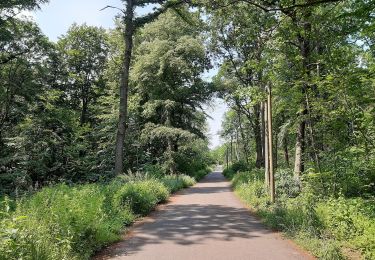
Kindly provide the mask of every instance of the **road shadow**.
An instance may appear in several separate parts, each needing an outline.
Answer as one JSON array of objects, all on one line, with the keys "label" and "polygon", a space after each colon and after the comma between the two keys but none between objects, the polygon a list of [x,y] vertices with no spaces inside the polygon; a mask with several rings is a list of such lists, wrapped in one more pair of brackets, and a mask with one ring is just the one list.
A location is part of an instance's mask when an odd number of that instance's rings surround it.
[{"label": "road shadow", "polygon": [[[106,250],[106,258],[117,256],[130,256],[142,250],[145,245],[154,244],[173,243],[184,246],[196,244],[202,244],[209,240],[226,241],[230,241],[239,238],[251,239],[271,232],[265,228],[258,220],[250,216],[247,209],[239,207],[232,207],[220,205],[209,205],[196,204],[171,204],[167,205],[160,211],[153,213],[154,221],[145,223],[137,227],[133,236],[112,246]],[[227,185],[222,185],[206,187],[200,185],[185,190],[182,196],[196,194],[202,194],[226,192],[230,192],[230,187]],[[217,183],[226,181],[220,173],[212,173],[202,181],[202,182]]]}]

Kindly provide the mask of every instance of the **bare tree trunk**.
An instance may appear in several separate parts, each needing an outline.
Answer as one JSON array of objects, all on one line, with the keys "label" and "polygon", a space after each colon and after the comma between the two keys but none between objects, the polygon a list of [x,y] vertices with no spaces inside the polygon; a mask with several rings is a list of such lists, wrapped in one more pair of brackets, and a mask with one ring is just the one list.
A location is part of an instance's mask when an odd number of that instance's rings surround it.
[{"label": "bare tree trunk", "polygon": [[82,98],[82,107],[80,120],[80,124],[81,126],[85,124],[88,120],[87,121],[88,113],[88,102],[87,98],[83,97],[85,98]]},{"label": "bare tree trunk", "polygon": [[121,75],[120,88],[120,97],[119,118],[117,134],[116,138],[115,159],[115,173],[120,175],[123,171],[124,146],[126,127],[128,104],[129,77],[130,67],[133,45],[133,38],[134,28],[133,19],[134,15],[133,0],[127,0],[125,20],[125,29],[124,38],[125,42],[124,61]]},{"label": "bare tree trunk", "polygon": [[290,166],[289,157],[288,144],[288,140],[287,142],[288,138],[286,136],[283,143],[284,155],[284,157],[287,168],[288,167]]},{"label": "bare tree trunk", "polygon": [[239,161],[240,161],[239,146],[239,139],[238,128],[235,129],[236,137],[235,148],[236,160]]},{"label": "bare tree trunk", "polygon": [[[174,148],[175,146],[171,137],[169,135],[167,138],[167,147],[168,163],[169,171],[171,175],[176,173],[176,165],[174,159],[174,154],[175,150]],[[172,110],[168,109],[166,111],[166,118],[165,125],[168,127],[172,127],[171,116],[171,111]]]},{"label": "bare tree trunk", "polygon": [[299,178],[300,174],[304,171],[304,161],[305,141],[305,129],[306,123],[304,119],[299,123],[299,125],[297,131],[296,141],[295,150],[295,156],[294,175]]},{"label": "bare tree trunk", "polygon": [[321,170],[320,167],[320,162],[317,148],[315,140],[315,132],[313,126],[310,103],[309,100],[307,92],[306,95],[306,105],[308,113],[309,118],[309,122],[308,126],[310,134],[312,150],[313,150],[314,160],[315,165],[320,173]]},{"label": "bare tree trunk", "polygon": [[238,111],[237,113],[239,122],[239,125],[241,137],[243,144],[244,151],[246,163],[249,164],[249,154],[248,145],[245,134],[244,135],[242,124],[241,115]]},{"label": "bare tree trunk", "polygon": [[174,146],[172,141],[171,138],[168,137],[167,140],[167,150],[168,160],[169,168],[169,172],[171,175],[176,173],[176,164],[175,164],[173,155],[174,153]]},{"label": "bare tree trunk", "polygon": [[[297,34],[297,38],[299,46],[299,50],[302,58],[303,76],[308,79],[311,77],[310,72],[310,60],[312,47],[312,43],[308,38],[311,32],[311,23],[309,22],[311,15],[311,9],[304,9],[302,20],[298,21],[295,16],[291,18],[295,25],[298,26],[302,25],[301,30],[303,31]],[[295,151],[295,157],[294,174],[298,179],[305,167],[304,162],[304,157],[306,142],[305,137],[306,119],[307,111],[307,107],[305,98],[301,98],[301,107],[303,111],[300,115],[300,120],[297,131]],[[301,88],[302,97],[304,97],[308,88],[307,83],[304,83]],[[313,0],[307,0],[308,4]]]}]

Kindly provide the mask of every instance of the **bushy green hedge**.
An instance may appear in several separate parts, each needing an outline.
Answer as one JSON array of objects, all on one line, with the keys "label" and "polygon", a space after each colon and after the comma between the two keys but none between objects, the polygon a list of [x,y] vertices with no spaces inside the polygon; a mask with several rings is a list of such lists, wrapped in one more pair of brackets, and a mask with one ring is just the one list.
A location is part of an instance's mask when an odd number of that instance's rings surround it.
[{"label": "bushy green hedge", "polygon": [[195,184],[196,183],[195,179],[189,176],[185,175],[170,175],[166,176],[161,180],[166,187],[168,188],[169,192],[175,192],[183,188],[186,188]]},{"label": "bushy green hedge", "polygon": [[143,216],[149,213],[153,208],[157,204],[166,200],[169,196],[169,192],[167,188],[161,182],[154,180],[145,180],[147,181],[131,182],[127,183],[116,192],[114,196],[114,203],[117,207],[127,209],[125,208],[130,207],[134,213]]},{"label": "bushy green hedge", "polygon": [[16,202],[15,211],[8,206],[15,202],[4,200],[0,209],[0,259],[87,259],[98,249],[119,239],[122,228],[132,223],[138,215],[145,215],[151,211],[157,203],[165,201],[170,193],[194,184],[195,180],[188,176],[167,176],[157,179],[153,178],[147,179],[117,179],[106,185],[90,184],[75,186],[61,185],[45,188],[28,198],[22,199]]},{"label": "bushy green hedge", "polygon": [[202,169],[195,171],[193,175],[194,179],[198,181],[204,178],[207,174],[212,172],[212,169],[207,167],[207,168]]},{"label": "bushy green hedge", "polygon": [[290,236],[321,259],[344,259],[342,248],[351,248],[361,251],[365,259],[375,259],[375,205],[374,200],[365,200],[361,198],[327,197],[317,195],[315,189],[310,187],[309,183],[302,183],[303,190],[297,194],[296,189],[301,184],[290,182],[294,185],[284,185],[284,178],[289,178],[285,172],[277,172],[276,177],[278,198],[276,204],[272,205],[269,201],[268,193],[264,183],[263,172],[259,170],[235,173],[228,169],[226,176],[232,177],[232,183],[235,190],[239,197],[256,211],[261,216],[265,223],[273,228],[284,231]]}]

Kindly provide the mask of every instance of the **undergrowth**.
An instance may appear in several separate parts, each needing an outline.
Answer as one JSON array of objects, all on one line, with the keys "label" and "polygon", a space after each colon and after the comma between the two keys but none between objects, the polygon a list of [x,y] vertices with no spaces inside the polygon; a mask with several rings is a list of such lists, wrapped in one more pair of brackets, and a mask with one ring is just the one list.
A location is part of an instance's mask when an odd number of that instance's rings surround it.
[{"label": "undergrowth", "polygon": [[347,249],[361,252],[363,259],[375,259],[375,206],[374,199],[348,198],[341,195],[327,197],[317,193],[317,190],[306,181],[301,183],[293,179],[293,175],[286,170],[279,170],[276,175],[276,190],[278,198],[274,205],[269,202],[267,191],[264,184],[264,170],[255,170],[236,173],[233,169],[230,168],[224,171],[224,175],[231,180],[236,194],[261,217],[265,224],[274,229],[282,231],[289,237],[321,259],[345,259],[351,257],[343,253]]},{"label": "undergrowth", "polygon": [[130,225],[137,217],[146,215],[159,203],[167,200],[169,194],[194,184],[195,180],[191,177],[185,175],[167,176],[157,178],[143,175],[118,178],[107,184],[90,184],[71,186],[63,184],[52,187],[47,187],[28,197],[14,201],[4,197],[1,202],[0,215],[0,259],[36,259],[40,260],[47,259],[89,259],[92,254],[99,249],[119,239],[124,226]]}]

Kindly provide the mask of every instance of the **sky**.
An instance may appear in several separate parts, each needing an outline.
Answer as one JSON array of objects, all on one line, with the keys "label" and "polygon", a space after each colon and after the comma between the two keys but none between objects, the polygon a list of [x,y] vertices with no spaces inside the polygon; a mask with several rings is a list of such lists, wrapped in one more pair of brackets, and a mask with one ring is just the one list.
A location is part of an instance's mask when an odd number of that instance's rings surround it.
[{"label": "sky", "polygon": [[[50,3],[42,5],[40,10],[30,14],[40,27],[45,35],[46,35],[53,41],[57,41],[59,36],[65,34],[70,26],[74,23],[81,24],[86,23],[87,25],[100,26],[107,29],[114,27],[114,18],[119,12],[119,10],[111,8],[100,10],[109,5],[120,8],[122,8],[123,4],[121,0],[50,0]],[[221,122],[227,107],[223,101],[216,98],[210,107],[206,106],[206,113],[210,115],[208,119],[210,146],[212,148],[220,145],[221,141],[218,134],[221,128]],[[146,14],[152,10],[152,5],[135,11],[139,15]],[[218,70],[214,69],[206,73],[205,78],[210,79]]]}]

